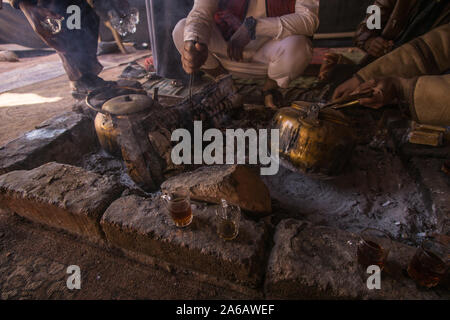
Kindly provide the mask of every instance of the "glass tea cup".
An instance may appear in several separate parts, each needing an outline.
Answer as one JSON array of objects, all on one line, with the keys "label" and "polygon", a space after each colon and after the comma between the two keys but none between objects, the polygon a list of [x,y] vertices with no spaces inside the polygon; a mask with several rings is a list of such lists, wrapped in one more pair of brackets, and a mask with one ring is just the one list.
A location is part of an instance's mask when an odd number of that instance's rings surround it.
[{"label": "glass tea cup", "polygon": [[417,250],[408,267],[407,271],[410,277],[415,280],[418,285],[423,287],[430,288],[437,286],[445,276],[447,271],[450,257],[449,247],[435,240],[424,240],[421,246]]},{"label": "glass tea cup", "polygon": [[190,194],[188,189],[181,188],[173,191],[170,191],[160,197],[164,200],[169,214],[176,226],[181,228],[186,227],[190,225],[193,219],[192,208],[191,210]]},{"label": "glass tea cup", "polygon": [[220,237],[225,240],[228,241],[235,239],[239,233],[241,211],[240,207],[235,205],[229,204],[226,200],[222,199],[222,203],[220,207],[216,210],[217,232]]},{"label": "glass tea cup", "polygon": [[360,240],[357,247],[357,257],[359,265],[365,269],[373,265],[379,266],[382,271],[385,267],[386,261],[392,246],[392,240],[388,234],[380,230],[372,228],[366,228],[361,232],[360,236]]}]

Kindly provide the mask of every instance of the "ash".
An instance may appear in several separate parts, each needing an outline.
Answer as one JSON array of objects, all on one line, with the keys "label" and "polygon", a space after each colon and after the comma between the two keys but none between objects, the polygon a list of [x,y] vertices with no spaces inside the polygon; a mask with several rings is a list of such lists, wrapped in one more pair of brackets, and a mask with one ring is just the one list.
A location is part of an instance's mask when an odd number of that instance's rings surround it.
[{"label": "ash", "polygon": [[424,234],[435,232],[437,220],[433,212],[428,212],[422,200],[422,196],[415,182],[404,167],[400,159],[391,154],[387,154],[372,150],[365,146],[360,146],[356,150],[346,173],[333,179],[327,180],[322,180],[297,173],[282,168],[276,176],[263,178],[268,187],[280,213],[279,218],[292,217],[310,221],[317,224],[329,226],[353,232],[358,232],[367,227],[378,228],[391,234],[396,240],[410,244],[416,244]]},{"label": "ash", "polygon": [[130,177],[127,173],[127,170],[124,161],[111,155],[104,150],[100,149],[99,151],[86,155],[82,160],[81,167],[87,170],[103,175],[110,176],[115,182],[120,184],[125,187],[124,194],[136,194],[142,196],[148,197],[152,197],[155,195],[146,192],[135,183]]},{"label": "ash", "polygon": [[[425,205],[423,196],[414,178],[395,150],[393,138],[384,135],[380,136],[376,134],[379,128],[380,114],[371,113],[366,110],[357,110],[350,116],[359,122],[357,129],[360,140],[345,173],[326,181],[281,167],[278,175],[261,177],[270,190],[273,206],[272,221],[276,224],[284,218],[295,218],[352,232],[358,232],[367,227],[377,228],[387,232],[396,240],[411,245],[417,245],[426,235],[437,231],[437,215]],[[100,174],[109,175],[127,188],[125,192],[153,198],[157,193],[149,194],[137,186],[127,174],[122,160],[116,158],[102,151],[84,157],[82,166],[86,169]],[[245,105],[231,113],[227,121],[220,124],[219,128],[267,128],[275,112],[259,105]],[[175,174],[196,169],[184,167]]]}]

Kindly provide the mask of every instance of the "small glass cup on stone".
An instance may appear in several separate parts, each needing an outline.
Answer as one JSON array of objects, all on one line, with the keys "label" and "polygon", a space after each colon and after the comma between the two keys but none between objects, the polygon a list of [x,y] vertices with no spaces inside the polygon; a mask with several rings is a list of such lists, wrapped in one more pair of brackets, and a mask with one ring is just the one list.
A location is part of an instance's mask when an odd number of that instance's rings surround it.
[{"label": "small glass cup on stone", "polygon": [[190,199],[190,194],[188,188],[181,188],[165,193],[161,198],[165,201],[167,209],[169,214],[176,226],[181,228],[186,227],[190,225],[193,219],[193,217]]},{"label": "small glass cup on stone", "polygon": [[370,266],[374,265],[378,266],[382,270],[384,269],[386,262],[388,256],[392,246],[392,240],[388,234],[380,230],[372,228],[366,228],[361,232],[360,237],[357,248],[357,257],[359,265],[365,270]]},{"label": "small glass cup on stone", "polygon": [[421,246],[417,250],[408,267],[407,271],[410,277],[421,287],[430,288],[437,286],[446,275],[450,259],[450,251],[449,247],[435,240],[424,240]]},{"label": "small glass cup on stone", "polygon": [[217,232],[220,237],[225,240],[228,241],[235,239],[238,235],[240,226],[241,210],[239,206],[230,204],[225,200],[223,198],[221,205],[216,211],[216,220]]}]

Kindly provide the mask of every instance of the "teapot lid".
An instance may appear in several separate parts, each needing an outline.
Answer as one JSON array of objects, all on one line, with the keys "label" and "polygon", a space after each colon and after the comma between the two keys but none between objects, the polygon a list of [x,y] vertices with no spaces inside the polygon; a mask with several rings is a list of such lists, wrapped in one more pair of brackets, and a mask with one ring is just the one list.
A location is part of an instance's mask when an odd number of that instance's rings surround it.
[{"label": "teapot lid", "polygon": [[113,98],[104,103],[102,110],[112,115],[120,116],[121,115],[128,115],[141,112],[146,110],[153,106],[153,100],[146,95],[140,94],[127,94],[129,95],[124,95]]}]

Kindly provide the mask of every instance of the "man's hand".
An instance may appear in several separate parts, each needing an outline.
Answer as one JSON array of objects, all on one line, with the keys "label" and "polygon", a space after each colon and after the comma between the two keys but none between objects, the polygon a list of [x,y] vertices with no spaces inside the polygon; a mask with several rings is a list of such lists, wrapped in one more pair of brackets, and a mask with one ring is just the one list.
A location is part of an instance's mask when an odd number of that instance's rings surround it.
[{"label": "man's hand", "polygon": [[243,54],[245,47],[249,44],[251,40],[251,36],[249,30],[243,23],[237,31],[236,31],[228,42],[228,55],[231,60],[238,61],[243,61]]},{"label": "man's hand", "polygon": [[377,37],[375,38],[371,38],[366,41],[365,46],[364,46],[366,51],[372,56],[377,58],[382,56],[390,52],[394,46],[394,42],[386,40],[381,37]]},{"label": "man's hand", "polygon": [[351,94],[356,94],[367,91],[369,89],[373,89],[373,97],[360,99],[360,104],[369,108],[378,109],[386,105],[393,104],[397,102],[401,99],[401,93],[400,86],[399,82],[397,78],[387,78],[380,80],[371,80],[367,82],[362,84],[353,92]]},{"label": "man's hand", "polygon": [[192,74],[199,70],[202,65],[206,62],[208,55],[208,47],[204,44],[192,41],[185,41],[184,46],[182,57],[182,66],[186,73]]},{"label": "man's hand", "polygon": [[346,97],[348,96],[354,91],[358,88],[361,83],[359,79],[355,76],[338,86],[334,92],[332,99],[334,100]]}]

